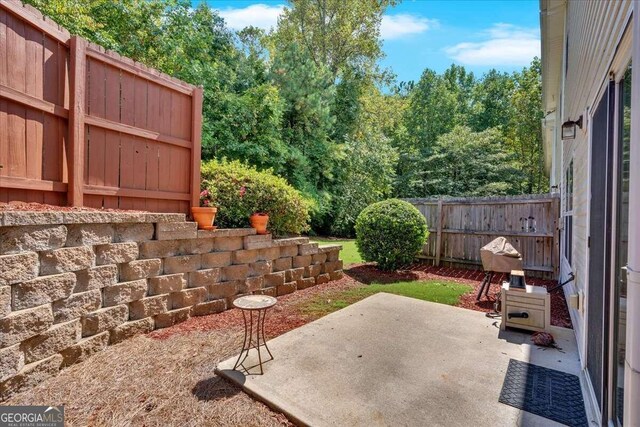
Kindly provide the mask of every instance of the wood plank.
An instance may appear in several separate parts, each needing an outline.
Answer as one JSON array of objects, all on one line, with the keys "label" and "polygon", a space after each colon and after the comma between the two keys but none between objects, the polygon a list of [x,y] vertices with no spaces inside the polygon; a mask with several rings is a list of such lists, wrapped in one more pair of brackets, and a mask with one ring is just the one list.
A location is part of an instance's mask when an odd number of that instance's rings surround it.
[{"label": "wood plank", "polygon": [[435,266],[439,266],[441,257],[442,235],[442,226],[443,204],[441,199],[438,204],[437,224],[436,227],[437,231],[435,247]]},{"label": "wood plank", "polygon": [[84,185],[84,192],[87,194],[105,196],[130,197],[141,198],[150,198],[162,200],[169,200],[173,201],[178,200],[190,200],[190,193],[184,193],[164,191],[156,191],[133,189],[128,188],[112,187],[93,185]]},{"label": "wood plank", "polygon": [[191,206],[199,206],[199,197],[201,181],[200,169],[201,163],[201,146],[202,124],[202,114],[203,90],[201,87],[195,89],[192,96],[192,129],[191,134],[193,135],[191,159]]},{"label": "wood plank", "polygon": [[83,206],[83,188],[84,164],[85,131],[84,116],[85,99],[86,45],[86,41],[74,35],[70,41],[70,50],[71,54],[70,61],[70,91],[69,142],[70,149],[68,162],[69,172],[68,203],[72,206]]},{"label": "wood plank", "polygon": [[65,183],[53,181],[37,179],[32,179],[7,176],[0,176],[0,187],[9,188],[29,190],[49,191],[56,192],[67,192],[69,186]]},{"label": "wood plank", "polygon": [[8,62],[6,57],[7,53],[7,13],[0,7],[0,54],[2,55],[0,63],[0,85],[5,86],[7,85],[7,64]]},{"label": "wood plank", "polygon": [[4,9],[15,17],[41,30],[62,43],[68,44],[70,36],[67,31],[60,30],[60,28],[50,20],[45,21],[40,17],[33,13],[25,9],[21,2],[14,0],[5,0],[0,3],[0,8]]},{"label": "wood plank", "polygon": [[88,56],[109,65],[126,71],[136,76],[158,84],[170,89],[189,95],[193,92],[194,87],[184,82],[180,84],[178,82],[171,80],[160,74],[155,74],[115,58],[104,52],[100,52],[91,45],[87,50]]},{"label": "wood plank", "polygon": [[61,106],[52,103],[18,91],[10,87],[0,84],[0,97],[7,99],[20,104],[24,106],[33,108],[52,115],[63,118],[68,118],[68,110]]},{"label": "wood plank", "polygon": [[124,124],[91,115],[85,116],[85,122],[90,125],[113,131],[125,133],[132,136],[140,137],[160,142],[164,144],[172,145],[185,148],[191,148],[191,142],[166,135],[162,135],[154,131],[142,129]]}]

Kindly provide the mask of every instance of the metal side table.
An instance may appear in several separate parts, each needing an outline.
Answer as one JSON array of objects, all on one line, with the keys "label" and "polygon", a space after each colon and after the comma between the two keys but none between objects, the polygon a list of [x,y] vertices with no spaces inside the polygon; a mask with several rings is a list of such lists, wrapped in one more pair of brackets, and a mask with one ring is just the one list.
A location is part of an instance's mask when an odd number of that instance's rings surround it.
[{"label": "metal side table", "polygon": [[[247,374],[250,374],[249,370],[256,367],[260,367],[260,375],[263,375],[263,363],[274,359],[266,343],[264,331],[264,323],[267,310],[273,307],[277,302],[276,298],[264,295],[251,295],[241,297],[233,301],[233,305],[241,310],[243,315],[245,330],[243,345],[242,350],[238,357],[233,369],[237,370],[238,367],[242,367]],[[258,356],[258,364],[247,367],[244,364],[248,356],[251,349],[256,349]],[[261,347],[265,348],[270,358],[266,360],[262,361]],[[254,330],[255,332],[255,342],[254,339]]]}]

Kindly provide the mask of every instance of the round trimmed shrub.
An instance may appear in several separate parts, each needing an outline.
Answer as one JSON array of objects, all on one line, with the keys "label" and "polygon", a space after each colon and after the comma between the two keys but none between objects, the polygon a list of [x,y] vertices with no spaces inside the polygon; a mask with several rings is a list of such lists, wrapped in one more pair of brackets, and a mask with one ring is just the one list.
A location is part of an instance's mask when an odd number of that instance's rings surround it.
[{"label": "round trimmed shrub", "polygon": [[381,270],[394,270],[413,261],[415,257],[421,250],[428,235],[428,231],[426,221],[422,214],[410,203],[396,199],[391,199],[372,204],[365,208],[357,217],[355,226],[356,234],[356,243],[361,256],[367,261],[375,261]]},{"label": "round trimmed shrub", "polygon": [[249,216],[255,212],[263,212],[269,215],[268,230],[278,236],[290,234],[299,234],[308,230],[310,218],[309,212],[310,202],[305,199],[302,194],[292,187],[282,178],[275,175],[269,170],[265,171],[258,171],[255,167],[244,164],[238,161],[210,160],[201,164],[202,187],[207,189],[213,194],[213,205],[219,208],[214,223],[221,228],[238,228],[249,227]]}]

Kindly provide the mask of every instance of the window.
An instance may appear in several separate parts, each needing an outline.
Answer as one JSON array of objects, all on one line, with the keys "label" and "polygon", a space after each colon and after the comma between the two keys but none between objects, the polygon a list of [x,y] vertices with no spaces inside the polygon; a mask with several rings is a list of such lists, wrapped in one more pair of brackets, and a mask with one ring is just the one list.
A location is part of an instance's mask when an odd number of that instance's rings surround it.
[{"label": "window", "polygon": [[563,227],[564,239],[564,255],[569,265],[572,265],[572,241],[573,211],[572,213],[573,205],[573,159],[567,167],[565,175],[564,196],[564,223]]}]

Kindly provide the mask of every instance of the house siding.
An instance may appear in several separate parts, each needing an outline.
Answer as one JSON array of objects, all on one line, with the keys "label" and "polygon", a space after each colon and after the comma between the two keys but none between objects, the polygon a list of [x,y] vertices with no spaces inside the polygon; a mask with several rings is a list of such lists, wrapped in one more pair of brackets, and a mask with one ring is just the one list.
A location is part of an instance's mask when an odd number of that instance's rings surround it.
[{"label": "house siding", "polygon": [[[583,129],[579,129],[575,139],[560,142],[562,155],[561,167],[554,168],[552,182],[561,182],[561,192],[564,187],[564,174],[572,159],[574,163],[572,266],[563,263],[561,270],[562,280],[567,278],[570,271],[577,277],[573,285],[565,290],[569,293],[581,292],[586,295],[587,291],[589,216],[590,188],[589,115],[602,95],[607,81],[610,68],[619,43],[629,21],[632,8],[632,1],[618,1],[616,2],[568,2],[566,8],[565,33],[568,37],[565,47],[564,57],[568,61],[562,71],[564,93],[558,95],[562,101],[559,122],[555,127],[557,141],[560,141],[561,123],[568,120],[576,120],[583,114]],[[575,310],[571,309],[581,356],[584,356],[586,341],[584,322],[585,310]],[[563,199],[562,213],[566,211]]]}]

